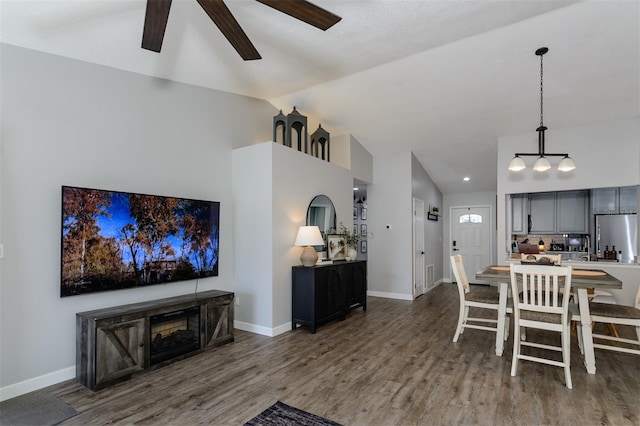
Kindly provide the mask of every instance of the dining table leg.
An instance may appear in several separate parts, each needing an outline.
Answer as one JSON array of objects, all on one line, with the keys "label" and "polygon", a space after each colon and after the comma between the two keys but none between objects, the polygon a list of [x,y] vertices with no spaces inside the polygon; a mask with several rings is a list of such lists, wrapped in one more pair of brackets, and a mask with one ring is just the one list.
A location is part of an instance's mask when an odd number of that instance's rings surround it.
[{"label": "dining table leg", "polygon": [[589,309],[589,300],[587,290],[587,288],[578,288],[577,290],[579,307],[581,322],[582,337],[584,354],[584,360],[587,372],[590,374],[596,374],[595,358],[592,333],[591,321]]},{"label": "dining table leg", "polygon": [[506,314],[508,290],[508,283],[499,283],[499,296],[498,315],[496,335],[496,356],[502,356],[504,348]]}]

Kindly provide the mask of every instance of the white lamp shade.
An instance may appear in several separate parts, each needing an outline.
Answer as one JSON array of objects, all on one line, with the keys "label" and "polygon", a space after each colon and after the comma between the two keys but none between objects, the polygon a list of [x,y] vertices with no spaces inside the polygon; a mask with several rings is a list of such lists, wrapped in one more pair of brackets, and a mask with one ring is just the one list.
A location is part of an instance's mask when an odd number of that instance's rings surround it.
[{"label": "white lamp shade", "polygon": [[294,245],[299,246],[313,246],[324,245],[324,241],[318,226],[301,226],[298,231],[298,233]]},{"label": "white lamp shade", "polygon": [[516,156],[510,161],[508,169],[511,171],[518,171],[522,170],[526,168],[526,165],[522,158],[518,156]]},{"label": "white lamp shade", "polygon": [[571,158],[567,156],[566,155],[560,162],[558,166],[558,170],[563,172],[567,172],[575,169],[576,168],[575,164]]},{"label": "white lamp shade", "polygon": [[539,172],[543,172],[551,168],[551,165],[549,161],[546,157],[542,156],[540,156],[536,161],[533,167],[534,170]]}]

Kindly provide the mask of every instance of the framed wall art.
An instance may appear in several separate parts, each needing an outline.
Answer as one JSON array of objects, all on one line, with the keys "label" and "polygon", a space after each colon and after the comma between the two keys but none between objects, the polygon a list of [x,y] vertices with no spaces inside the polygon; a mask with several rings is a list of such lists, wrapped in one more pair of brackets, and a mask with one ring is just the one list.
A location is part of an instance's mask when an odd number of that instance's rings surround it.
[{"label": "framed wall art", "polygon": [[366,220],[367,218],[367,208],[363,208],[365,207],[361,208],[361,220]]},{"label": "framed wall art", "polygon": [[346,246],[345,241],[343,235],[337,235],[331,234],[327,236],[327,254],[330,260],[343,260],[345,257],[345,250]]},{"label": "framed wall art", "polygon": [[361,253],[367,253],[367,241],[362,239],[360,249],[361,247]]}]

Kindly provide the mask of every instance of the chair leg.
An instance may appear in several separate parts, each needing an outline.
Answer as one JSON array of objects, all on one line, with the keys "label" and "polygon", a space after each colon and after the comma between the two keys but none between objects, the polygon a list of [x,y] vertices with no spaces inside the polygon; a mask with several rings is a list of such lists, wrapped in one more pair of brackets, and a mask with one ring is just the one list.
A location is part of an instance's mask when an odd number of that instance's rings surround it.
[{"label": "chair leg", "polygon": [[[582,327],[578,326],[576,326],[576,331],[578,342],[578,344],[581,354],[584,354],[583,340],[582,331]],[[576,323],[578,322],[573,322]]]},{"label": "chair leg", "polygon": [[458,324],[457,325],[456,331],[454,336],[453,341],[455,344],[457,342],[459,337],[463,332],[464,327],[463,327],[467,317],[469,308],[466,306],[461,306],[460,308]]},{"label": "chair leg", "polygon": [[511,372],[511,376],[516,376],[518,364],[518,358],[520,354],[520,328],[518,325],[517,321],[514,321],[514,331],[513,348],[512,363]]},{"label": "chair leg", "polygon": [[572,389],[572,383],[570,369],[570,334],[568,324],[566,329],[562,331],[562,352],[566,384],[567,388]]},{"label": "chair leg", "polygon": [[619,337],[619,335],[616,328],[614,324],[609,323],[608,325],[607,323],[607,328],[609,329],[609,333],[615,336],[615,337]]},{"label": "chair leg", "polygon": [[505,318],[505,328],[504,337],[504,341],[507,341],[509,336],[509,318],[507,315]]}]

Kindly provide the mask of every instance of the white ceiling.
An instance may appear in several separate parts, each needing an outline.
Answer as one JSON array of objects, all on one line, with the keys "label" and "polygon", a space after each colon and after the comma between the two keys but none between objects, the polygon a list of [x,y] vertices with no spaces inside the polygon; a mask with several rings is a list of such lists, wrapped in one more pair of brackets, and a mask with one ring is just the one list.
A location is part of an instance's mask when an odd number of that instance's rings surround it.
[{"label": "white ceiling", "polygon": [[[11,44],[130,71],[268,100],[288,114],[294,106],[309,119],[309,130],[313,132],[319,123],[334,135],[351,134],[375,156],[412,150],[443,193],[496,189],[497,140],[501,136],[532,132],[530,152],[538,150],[535,129],[539,123],[539,59],[533,51],[544,45],[551,49],[544,59],[544,108],[548,150],[553,152],[553,129],[640,115],[640,1],[619,1],[469,0],[312,0],[318,5],[344,18],[326,33],[252,0],[226,0],[228,6],[264,59],[257,61],[243,62],[195,0],[174,0],[161,54],[140,49],[146,0],[0,0],[0,41]],[[463,183],[462,176],[471,176],[471,181]]]}]

